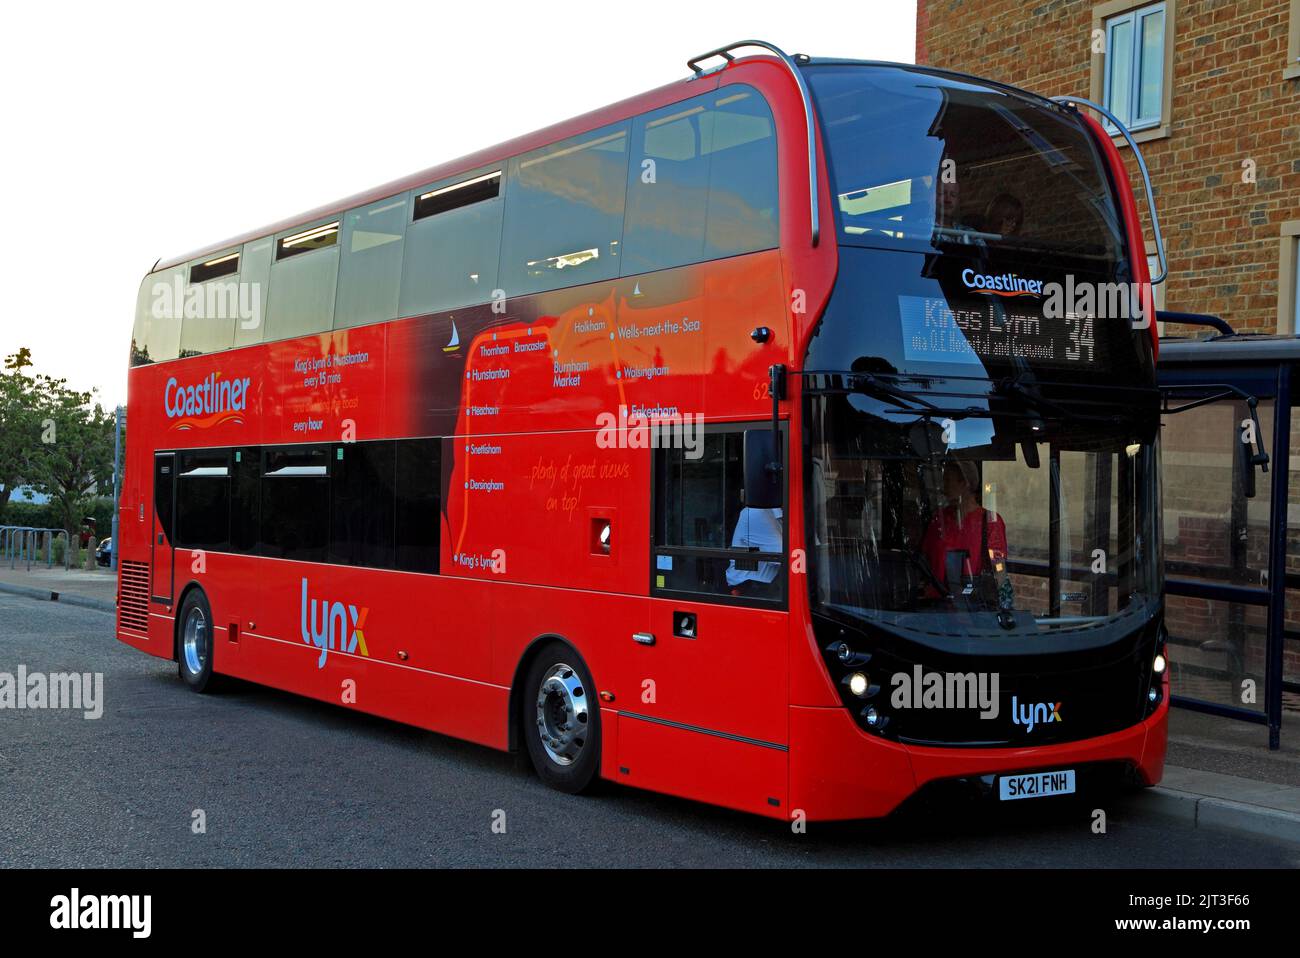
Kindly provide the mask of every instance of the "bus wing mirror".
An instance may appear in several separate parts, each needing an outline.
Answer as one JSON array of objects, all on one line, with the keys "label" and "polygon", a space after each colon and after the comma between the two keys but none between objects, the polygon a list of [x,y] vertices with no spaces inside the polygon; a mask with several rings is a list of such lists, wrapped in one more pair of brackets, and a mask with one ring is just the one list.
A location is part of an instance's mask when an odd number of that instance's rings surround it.
[{"label": "bus wing mirror", "polygon": [[746,429],[743,436],[744,482],[744,505],[751,508],[770,509],[779,508],[783,505],[778,433],[766,428]]},{"label": "bus wing mirror", "polygon": [[1246,428],[1241,425],[1238,446],[1241,459],[1239,471],[1242,487],[1242,493],[1245,498],[1256,498],[1256,483],[1254,453],[1252,447],[1246,440]]},{"label": "bus wing mirror", "polygon": [[[1163,414],[1168,415],[1189,411],[1217,401],[1236,398],[1244,401],[1249,413],[1252,436],[1247,434],[1246,423],[1241,423],[1239,436],[1243,459],[1243,485],[1246,497],[1251,499],[1255,494],[1255,478],[1254,471],[1257,466],[1263,473],[1268,474],[1270,457],[1263,449],[1263,438],[1258,413],[1258,398],[1231,384],[1219,383],[1201,384],[1173,384],[1160,386],[1163,401]],[[1171,403],[1189,394],[1196,397],[1178,406]]]}]

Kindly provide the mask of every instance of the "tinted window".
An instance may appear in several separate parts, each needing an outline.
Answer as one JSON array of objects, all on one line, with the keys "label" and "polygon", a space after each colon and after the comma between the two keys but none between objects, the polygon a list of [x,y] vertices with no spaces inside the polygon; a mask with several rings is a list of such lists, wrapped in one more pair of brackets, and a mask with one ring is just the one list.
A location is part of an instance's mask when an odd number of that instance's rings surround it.
[{"label": "tinted window", "polygon": [[626,191],[630,123],[623,123],[570,139],[511,160],[506,195],[506,225],[502,259],[502,284],[508,296],[570,286],[616,277]]},{"label": "tinted window", "polygon": [[182,548],[227,550],[229,543],[230,488],[229,465],[229,452],[225,450],[183,452],[178,454],[179,463],[176,491],[176,544]]},{"label": "tinted window", "polygon": [[1112,271],[1123,254],[1123,234],[1099,152],[1079,119],[1037,99],[909,69],[825,66],[806,69],[818,109],[832,179],[840,243],[881,248],[957,252],[1019,254],[1040,266],[1044,254],[1055,254],[1068,268]]},{"label": "tinted window", "polygon": [[343,222],[343,251],[339,269],[339,284],[334,323],[335,328],[357,326],[386,320],[396,317],[403,258],[403,241],[406,228],[407,198],[405,194],[347,213]]},{"label": "tinted window", "polygon": [[440,465],[441,440],[434,439],[400,440],[396,445],[396,567],[403,570],[433,573],[438,571],[438,545],[439,541],[441,472]]},{"label": "tinted window", "polygon": [[264,338],[270,283],[270,273],[274,240],[267,237],[245,243],[240,259],[241,263],[240,281],[241,311],[233,333],[233,346],[239,346],[262,342]]},{"label": "tinted window", "polygon": [[174,541],[172,524],[174,508],[174,484],[175,456],[171,454],[155,456],[154,494],[155,502],[155,509],[160,529],[164,534],[168,542]]},{"label": "tinted window", "polygon": [[656,495],[654,581],[655,589],[719,594],[757,600],[780,600],[784,584],[784,521],[781,509],[751,509],[744,506],[743,430],[706,433],[697,458],[691,458],[686,449],[664,449],[656,452]]},{"label": "tinted window", "polygon": [[329,561],[340,564],[385,568],[393,566],[394,548],[394,444],[390,442],[343,443],[336,446],[331,466],[332,524]]},{"label": "tinted window", "polygon": [[231,468],[231,494],[230,535],[232,552],[251,553],[256,551],[259,532],[260,508],[261,451],[257,448],[242,448],[233,450]]},{"label": "tinted window", "polygon": [[189,276],[190,283],[195,284],[206,282],[210,280],[238,274],[240,254],[237,250],[232,252],[228,252],[209,259],[191,264]]},{"label": "tinted window", "polygon": [[329,446],[301,446],[265,450],[261,487],[260,553],[267,556],[305,561],[326,561],[330,527],[328,459]]},{"label": "tinted window", "polygon": [[705,249],[706,258],[717,258],[775,247],[778,243],[778,170],[773,118],[766,103],[756,91],[746,87],[724,87],[713,96],[713,107],[700,116],[701,141],[710,153],[709,202]]},{"label": "tinted window", "polygon": [[[497,282],[503,203],[499,195],[483,188],[483,184],[498,181],[480,179],[481,174],[462,180],[433,185],[414,194],[413,205],[415,219],[408,226],[398,315],[407,316],[446,310],[461,306],[489,301]],[[470,185],[455,188],[465,181]]]},{"label": "tinted window", "polygon": [[710,155],[700,142],[700,116],[704,110],[700,97],[633,120],[631,162],[629,166],[626,220],[621,267],[624,276],[702,260],[708,200]]},{"label": "tinted window", "polygon": [[277,239],[276,250],[276,259],[280,260],[324,248],[333,246],[337,244],[340,225],[339,221],[322,224],[281,236]]},{"label": "tinted window", "polygon": [[186,287],[185,298],[193,304],[185,310],[179,354],[183,357],[197,355],[228,349],[233,345],[234,331],[240,312],[240,293],[238,271],[239,252],[235,251],[194,263],[189,266],[190,285]]},{"label": "tinted window", "polygon": [[634,119],[626,220],[621,258],[623,276],[777,246],[777,172],[772,116],[761,96],[750,88],[732,86]]},{"label": "tinted window", "polygon": [[[176,267],[147,275],[143,281],[138,294],[135,323],[132,336],[131,357],[132,366],[175,359],[179,355],[184,299],[184,283],[185,267]],[[177,296],[178,281],[181,294]]]},{"label": "tinted window", "polygon": [[[334,241],[321,248],[313,248],[322,234],[300,231],[296,234],[278,239],[277,256],[271,268],[271,283],[269,297],[266,340],[279,340],[331,329],[333,324],[334,304],[338,276],[339,250]],[[285,247],[296,237],[304,237],[292,246]]]}]

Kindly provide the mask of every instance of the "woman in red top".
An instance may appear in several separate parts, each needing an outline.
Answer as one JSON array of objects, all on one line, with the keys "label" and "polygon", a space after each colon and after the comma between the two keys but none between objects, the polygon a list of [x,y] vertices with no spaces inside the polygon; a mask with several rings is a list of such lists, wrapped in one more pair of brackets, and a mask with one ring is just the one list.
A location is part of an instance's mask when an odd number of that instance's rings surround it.
[{"label": "woman in red top", "polygon": [[[934,517],[923,539],[921,551],[936,579],[943,584],[950,595],[959,590],[963,581],[973,581],[983,573],[1001,572],[1007,551],[1006,529],[1003,520],[993,512],[982,509],[978,495],[979,481],[978,470],[973,462],[963,460],[946,463],[943,473],[943,498],[950,504]],[[961,581],[948,583],[949,553],[958,553]],[[940,593],[931,585],[926,593],[935,598]]]}]

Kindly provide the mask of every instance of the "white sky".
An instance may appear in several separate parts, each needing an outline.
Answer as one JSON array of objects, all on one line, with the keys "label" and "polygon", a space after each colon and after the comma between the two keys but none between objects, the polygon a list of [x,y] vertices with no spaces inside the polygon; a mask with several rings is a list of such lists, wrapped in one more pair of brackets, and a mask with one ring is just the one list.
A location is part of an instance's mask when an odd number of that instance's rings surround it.
[{"label": "white sky", "polygon": [[176,0],[170,3],[8,4],[0,61],[5,146],[0,156],[5,216],[0,243],[7,308],[0,324],[0,357],[28,345],[39,371],[65,377],[76,388],[97,387],[106,407],[125,401],[129,335],[139,281],[157,259],[190,251],[688,75],[686,58],[737,39],[764,38],[791,53],[913,61],[916,5],[912,0],[760,0],[732,5],[709,0],[596,0],[590,4],[498,2],[454,4],[368,0],[364,3]]}]

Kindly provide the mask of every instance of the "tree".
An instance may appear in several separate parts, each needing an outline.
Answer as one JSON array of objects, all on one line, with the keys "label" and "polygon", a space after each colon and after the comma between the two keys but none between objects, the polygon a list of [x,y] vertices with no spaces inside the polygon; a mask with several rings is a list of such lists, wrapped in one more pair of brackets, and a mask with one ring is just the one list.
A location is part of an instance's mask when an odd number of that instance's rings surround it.
[{"label": "tree", "polygon": [[33,460],[39,441],[39,420],[35,414],[33,391],[34,379],[23,374],[23,370],[32,365],[30,349],[24,347],[4,359],[0,375],[0,487],[0,522],[4,519],[5,511],[13,491],[16,487],[29,481]]},{"label": "tree", "polygon": [[31,379],[32,412],[37,422],[39,439],[25,477],[38,491],[48,494],[62,520],[63,527],[73,534],[79,529],[86,504],[94,493],[111,493],[114,440],[114,416],[94,400],[94,393],[68,389],[65,380],[39,374]]}]

